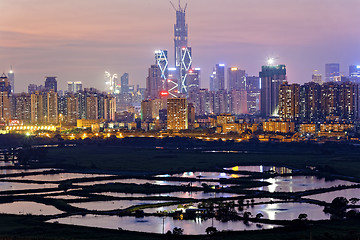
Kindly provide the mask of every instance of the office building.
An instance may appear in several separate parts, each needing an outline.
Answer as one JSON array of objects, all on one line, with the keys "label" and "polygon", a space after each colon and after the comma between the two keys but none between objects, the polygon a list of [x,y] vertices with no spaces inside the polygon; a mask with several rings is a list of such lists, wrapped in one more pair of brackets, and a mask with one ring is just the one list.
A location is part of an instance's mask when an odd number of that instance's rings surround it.
[{"label": "office building", "polygon": [[215,68],[214,69],[213,76],[214,74],[213,83],[213,87],[214,91],[220,91],[225,90],[225,65],[223,64],[216,64]]},{"label": "office building", "polygon": [[314,70],[312,77],[312,82],[322,85],[323,83],[322,79],[322,75],[317,71],[319,70]]},{"label": "office building", "polygon": [[[186,7],[182,8],[179,2],[179,5],[177,9],[174,5],[173,7],[176,12],[176,22],[174,26],[174,37],[175,59],[175,67],[178,71],[179,76],[178,74],[177,78],[181,80],[180,74],[180,70],[182,67],[183,58],[184,54],[183,49],[186,49],[188,46],[188,25],[187,25],[185,20],[186,12]],[[179,90],[183,89],[180,86]]]},{"label": "office building", "polygon": [[148,76],[146,80],[146,99],[154,99],[158,98],[160,93],[163,89],[162,87],[163,87],[161,75],[161,71],[158,65],[151,65],[151,66],[148,71]]},{"label": "office building", "polygon": [[192,66],[192,52],[190,47],[183,47],[181,50],[181,64],[179,70],[179,93],[186,94],[188,94],[188,84],[189,86],[188,80],[189,82],[188,78],[189,72]]},{"label": "office building", "polygon": [[330,63],[325,65],[325,82],[330,82],[334,81],[334,77],[339,76],[340,76],[340,64],[336,63]]},{"label": "office building", "polygon": [[11,66],[9,73],[8,74],[8,78],[9,84],[11,88],[11,93],[15,93],[15,80],[14,71],[13,71]]},{"label": "office building", "polygon": [[188,92],[195,92],[199,91],[200,87],[200,68],[193,68],[189,70],[187,80],[187,84]]},{"label": "office building", "polygon": [[[160,68],[161,74],[161,78],[163,79],[163,83],[164,85],[168,77],[168,68],[169,64],[168,59],[168,54],[167,50],[158,50],[156,51],[155,52],[155,62],[158,66]],[[162,87],[165,88],[165,86]]]},{"label": "office building", "polygon": [[167,129],[169,130],[178,131],[188,129],[188,104],[186,99],[184,98],[169,98],[167,101]]},{"label": "office building", "polygon": [[76,82],[68,82],[67,85],[68,83],[68,87],[67,91],[70,93],[78,93],[76,92],[82,91],[82,82],[78,81]]},{"label": "office building", "polygon": [[263,117],[276,116],[278,115],[279,95],[279,90],[280,86],[286,79],[286,69],[285,65],[277,65],[275,66],[272,65],[268,66],[262,66],[262,71],[258,74],[261,79],[261,114]]},{"label": "office building", "polygon": [[124,73],[121,77],[121,92],[122,94],[126,94],[129,93],[129,75],[128,73]]},{"label": "office building", "polygon": [[246,83],[245,70],[242,70],[236,67],[232,67],[228,68],[228,89],[229,91],[236,90],[246,90]]},{"label": "office building", "polygon": [[169,94],[171,98],[172,97],[175,98],[179,96],[179,90],[178,92],[179,86],[179,82],[177,76],[177,72],[176,68],[169,68],[168,71],[168,76],[165,86],[166,84],[166,90]]},{"label": "office building", "polygon": [[57,92],[57,82],[56,78],[58,77],[46,77],[45,82],[45,89],[46,91],[50,91],[52,89],[55,91],[53,92]]}]

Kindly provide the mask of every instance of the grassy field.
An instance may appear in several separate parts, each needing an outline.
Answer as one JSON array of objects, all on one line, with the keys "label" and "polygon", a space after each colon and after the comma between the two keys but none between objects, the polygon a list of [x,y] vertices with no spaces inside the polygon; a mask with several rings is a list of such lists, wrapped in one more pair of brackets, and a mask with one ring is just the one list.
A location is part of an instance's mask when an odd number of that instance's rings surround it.
[{"label": "grassy field", "polygon": [[136,172],[161,172],[165,173],[172,172],[203,170],[209,171],[222,169],[224,167],[231,167],[237,165],[272,165],[287,166],[295,168],[306,168],[306,166],[318,166],[324,171],[336,174],[349,176],[360,178],[360,153],[356,152],[336,152],[331,154],[287,151],[280,152],[240,153],[223,153],[219,152],[213,153],[188,150],[149,149],[117,146],[93,145],[84,145],[73,148],[54,148],[48,149],[47,157],[39,163],[43,166],[74,168],[82,168],[125,171]]}]

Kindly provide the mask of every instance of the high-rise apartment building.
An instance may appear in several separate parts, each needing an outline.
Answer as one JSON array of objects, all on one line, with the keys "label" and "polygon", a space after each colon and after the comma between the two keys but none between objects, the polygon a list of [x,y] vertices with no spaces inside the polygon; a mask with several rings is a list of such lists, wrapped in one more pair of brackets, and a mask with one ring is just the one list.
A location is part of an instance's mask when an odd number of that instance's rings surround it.
[{"label": "high-rise apartment building", "polygon": [[229,91],[236,90],[246,90],[246,81],[245,70],[242,70],[236,67],[232,67],[228,68],[228,89]]},{"label": "high-rise apartment building", "polygon": [[339,96],[338,105],[338,114],[342,120],[353,120],[357,119],[359,111],[359,101],[358,103],[359,95],[359,86],[356,84],[351,82],[347,82],[339,85],[339,89],[338,92]]},{"label": "high-rise apartment building", "polygon": [[334,117],[338,116],[338,95],[339,97],[338,91],[339,91],[338,87],[338,83],[334,82],[327,82],[322,85],[321,92],[321,113],[323,117]]},{"label": "high-rise apartment building", "polygon": [[178,131],[188,129],[188,106],[187,99],[183,98],[169,98],[167,101],[167,129],[169,130]]},{"label": "high-rise apartment building", "polygon": [[280,86],[286,79],[286,69],[285,65],[278,65],[274,66],[262,66],[262,70],[259,74],[261,81],[261,114],[263,117],[274,116],[278,116],[279,94],[279,90]]},{"label": "high-rise apartment building", "polygon": [[44,95],[38,91],[34,92],[36,93],[31,94],[31,122],[32,124],[45,123],[46,121],[46,115],[44,107],[45,104],[44,103]]},{"label": "high-rise apartment building", "polygon": [[307,83],[303,84],[305,85],[300,86],[300,120],[303,122],[307,122],[309,123],[314,122],[318,122],[321,118],[321,85],[318,83],[314,82],[311,82]]},{"label": "high-rise apartment building", "polygon": [[325,82],[330,82],[334,81],[334,77],[339,76],[340,76],[340,64],[336,63],[330,63],[325,65]]},{"label": "high-rise apartment building", "polygon": [[57,82],[56,77],[46,77],[45,82],[45,89],[46,91],[50,91],[52,89],[55,91],[53,92],[57,92]]},{"label": "high-rise apartment building", "polygon": [[66,100],[66,105],[67,113],[66,120],[68,124],[76,125],[77,121],[78,118],[79,120],[79,107],[78,103],[79,103],[77,98],[76,95],[72,94],[68,94],[66,97],[67,101]]},{"label": "high-rise apartment building", "polygon": [[15,111],[15,115],[14,117],[15,119],[24,121],[24,123],[30,123],[31,119],[31,98],[30,94],[26,93],[21,93],[19,94],[15,94],[13,95],[14,101],[15,107],[14,105]]},{"label": "high-rise apartment building", "polygon": [[230,93],[231,102],[230,113],[234,115],[248,114],[247,96],[247,93],[245,89],[239,90],[235,90],[235,89],[230,92]]},{"label": "high-rise apartment building", "polygon": [[1,122],[5,122],[9,120],[11,116],[10,96],[9,95],[11,91],[11,87],[9,84],[7,76],[3,73],[0,78],[0,120]]},{"label": "high-rise apartment building", "polygon": [[145,100],[141,102],[141,120],[144,122],[148,121],[152,121],[153,117],[152,106],[152,101],[150,100]]},{"label": "high-rise apartment building", "polygon": [[57,124],[58,122],[58,94],[52,89],[49,90],[46,95],[47,101],[47,114],[46,123],[51,124]]},{"label": "high-rise apartment building", "polygon": [[260,84],[261,84],[260,78],[256,76],[247,76],[246,79],[247,99],[248,113],[251,114],[259,114],[260,112],[260,104],[261,88]]},{"label": "high-rise apartment building", "polygon": [[285,82],[280,86],[279,93],[279,116],[281,120],[290,121],[294,121],[299,119],[300,113],[300,85],[298,84],[289,84]]},{"label": "high-rise apartment building", "polygon": [[99,111],[98,104],[98,98],[96,93],[90,93],[86,98],[86,119],[98,119],[98,109]]}]

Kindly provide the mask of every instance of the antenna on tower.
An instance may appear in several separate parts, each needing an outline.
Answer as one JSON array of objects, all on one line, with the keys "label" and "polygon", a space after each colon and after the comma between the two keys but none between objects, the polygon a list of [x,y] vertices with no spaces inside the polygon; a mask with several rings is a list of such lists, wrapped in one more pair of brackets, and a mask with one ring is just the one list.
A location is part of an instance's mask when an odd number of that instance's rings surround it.
[{"label": "antenna on tower", "polygon": [[179,10],[181,10],[181,0],[179,0]]},{"label": "antenna on tower", "polygon": [[186,3],[184,9],[184,13],[186,11],[188,3]]}]

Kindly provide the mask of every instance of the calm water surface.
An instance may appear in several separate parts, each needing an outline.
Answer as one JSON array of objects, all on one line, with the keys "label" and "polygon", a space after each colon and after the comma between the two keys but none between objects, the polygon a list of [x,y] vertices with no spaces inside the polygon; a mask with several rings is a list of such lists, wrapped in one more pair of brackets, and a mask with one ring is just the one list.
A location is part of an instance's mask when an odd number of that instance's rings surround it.
[{"label": "calm water surface", "polygon": [[[318,194],[305,196],[303,197],[305,198],[316,199],[314,200],[324,201],[329,203],[332,202],[333,199],[337,197],[344,197],[348,199],[348,200],[352,198],[356,198],[360,199],[360,188],[355,188],[357,189],[347,189],[336,191]],[[356,203],[359,204],[360,202]]]},{"label": "calm water surface", "polygon": [[24,215],[22,214],[42,215],[54,215],[63,213],[63,212],[55,208],[55,207],[33,202],[29,202],[25,201],[23,202],[16,202],[10,203],[0,204],[0,213],[13,214],[19,214]]}]

